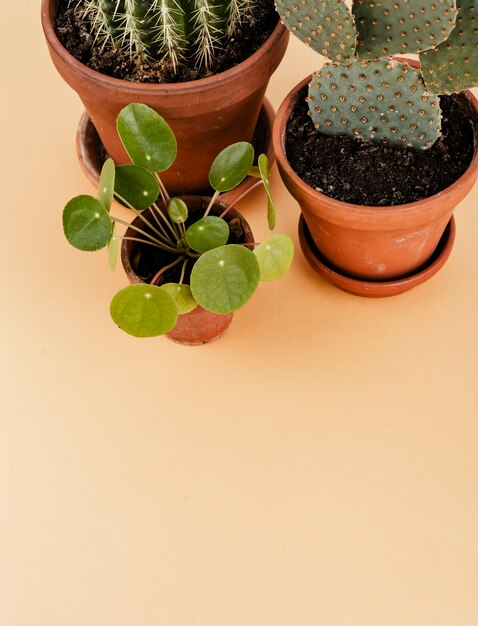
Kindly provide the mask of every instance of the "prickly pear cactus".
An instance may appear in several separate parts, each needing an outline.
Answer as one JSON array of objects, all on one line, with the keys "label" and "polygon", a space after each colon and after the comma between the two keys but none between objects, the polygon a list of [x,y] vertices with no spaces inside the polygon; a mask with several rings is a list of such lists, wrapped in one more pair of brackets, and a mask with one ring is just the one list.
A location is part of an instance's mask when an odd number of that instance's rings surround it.
[{"label": "prickly pear cactus", "polygon": [[444,93],[448,94],[478,86],[478,0],[463,0],[457,4],[459,11],[456,21],[456,25],[447,40],[435,48],[422,53],[420,59],[424,79],[428,90],[434,93]]},{"label": "prickly pear cactus", "polygon": [[175,69],[182,62],[189,60],[197,68],[208,69],[227,38],[233,36],[239,26],[250,12],[255,0],[231,0],[227,1],[211,0],[69,0],[70,5],[83,7],[83,13],[89,20],[94,38],[103,45],[121,49],[133,58],[137,56],[156,59],[169,59]]},{"label": "prickly pear cactus", "polygon": [[408,146],[424,149],[430,147],[440,135],[441,121],[438,97],[427,92],[419,72],[407,64],[391,60],[378,60],[376,61],[358,61],[345,65],[329,63],[314,75],[309,88],[309,109],[316,128],[322,133],[328,135],[346,134],[374,142],[383,141],[395,146]]},{"label": "prickly pear cactus", "polygon": [[276,8],[282,21],[291,32],[314,50],[330,59],[341,62],[348,62],[354,57],[356,44],[356,31],[354,19],[343,0],[297,0],[292,2],[285,0],[276,0]]},{"label": "prickly pear cactus", "polygon": [[414,53],[431,48],[446,40],[454,26],[457,12],[455,0],[417,0],[412,2],[407,0],[356,0],[352,8],[358,30],[357,53],[360,58],[369,59],[384,57],[399,53]]}]

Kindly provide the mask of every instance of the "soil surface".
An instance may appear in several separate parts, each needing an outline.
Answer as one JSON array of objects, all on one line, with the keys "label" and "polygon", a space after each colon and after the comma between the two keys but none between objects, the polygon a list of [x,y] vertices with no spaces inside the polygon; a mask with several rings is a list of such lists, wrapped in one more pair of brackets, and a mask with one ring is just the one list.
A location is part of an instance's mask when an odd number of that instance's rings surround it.
[{"label": "soil surface", "polygon": [[[139,243],[134,250],[131,264],[137,274],[144,282],[149,283],[159,270],[175,261],[177,256],[150,245],[144,245]],[[245,238],[240,219],[226,215],[224,219],[228,222],[230,233],[227,244],[239,244],[244,243]],[[160,285],[171,282],[179,283],[182,264],[164,272],[155,284]],[[207,207],[204,203],[202,208],[190,215],[185,223],[186,228],[195,221],[202,217]],[[193,265],[193,259],[187,266],[183,282],[185,284],[190,284],[190,275]],[[214,209],[210,212],[219,216],[220,212]],[[138,238],[142,238],[141,234],[137,234]]]},{"label": "soil surface", "polygon": [[102,50],[100,45],[95,44],[94,38],[90,33],[89,21],[81,17],[81,5],[87,0],[80,0],[79,6],[68,7],[68,0],[59,0],[56,18],[56,31],[60,41],[70,54],[78,60],[92,69],[112,77],[135,82],[150,83],[163,83],[186,82],[206,77],[226,70],[242,62],[263,45],[276,26],[278,19],[273,0],[256,0],[256,5],[251,14],[240,28],[234,38],[229,39],[214,65],[209,71],[199,71],[186,66],[179,66],[175,74],[170,63],[163,61],[154,61],[138,58],[133,61],[119,50]]},{"label": "soil surface", "polygon": [[288,161],[296,173],[310,186],[333,198],[354,204],[372,206],[399,205],[423,199],[448,187],[466,171],[473,157],[475,137],[473,127],[476,123],[476,115],[467,100],[461,96],[441,96],[440,101],[442,112],[442,137],[428,150],[372,145],[362,140],[343,136],[324,136],[316,130],[308,113],[307,90],[299,95],[287,125],[286,138],[286,152]]}]

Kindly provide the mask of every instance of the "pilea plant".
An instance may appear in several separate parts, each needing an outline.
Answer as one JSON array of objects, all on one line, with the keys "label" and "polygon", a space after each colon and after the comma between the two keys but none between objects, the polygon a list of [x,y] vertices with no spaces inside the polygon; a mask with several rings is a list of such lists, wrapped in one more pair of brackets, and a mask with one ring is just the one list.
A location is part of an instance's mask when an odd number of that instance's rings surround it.
[{"label": "pilea plant", "polygon": [[226,40],[234,36],[239,26],[246,18],[256,0],[230,0],[226,1],[214,0],[69,0],[70,6],[75,6],[89,22],[93,38],[106,47],[119,48],[132,57],[137,56],[161,60],[166,59],[170,61],[174,69],[181,63],[187,60],[200,69],[208,69],[212,61],[222,48]]},{"label": "pilea plant", "polygon": [[[152,246],[168,255],[168,263],[158,269],[148,284],[133,284],[123,289],[113,298],[110,309],[112,318],[122,330],[138,338],[165,334],[175,327],[178,316],[192,311],[198,304],[207,311],[220,314],[231,313],[244,305],[255,291],[260,280],[275,280],[287,271],[292,260],[294,248],[291,238],[284,234],[275,234],[252,250],[246,245],[229,242],[230,228],[225,218],[232,204],[219,216],[209,215],[221,193],[233,189],[250,174],[258,178],[256,185],[264,185],[268,200],[268,223],[271,230],[275,227],[275,208],[270,189],[267,157],[262,153],[258,158],[258,165],[254,166],[254,148],[246,141],[234,144],[223,150],[212,164],[209,179],[214,192],[200,218],[188,224],[188,208],[186,199],[169,197],[159,175],[170,167],[176,158],[176,140],[170,127],[162,117],[146,105],[134,103],[123,108],[117,119],[117,130],[132,163],[116,167],[111,159],[106,160],[101,173],[97,197],[82,194],[69,201],[63,211],[63,231],[71,245],[83,251],[92,251],[108,247],[110,263],[114,270],[121,236],[116,233],[116,224],[129,225],[109,212],[114,197],[131,209],[142,222],[144,227],[128,226],[138,235],[129,239],[140,242],[142,246]],[[163,284],[165,272],[178,267],[178,282]],[[184,280],[189,275],[189,284]]]},{"label": "pilea plant", "polygon": [[[344,134],[373,142],[424,149],[431,147],[441,133],[441,115],[438,95],[454,93],[478,85],[478,37],[477,0],[370,0],[354,0],[351,12],[343,0],[276,0],[276,7],[284,24],[304,43],[331,60],[315,73],[309,86],[308,103],[313,122],[320,132],[327,135]],[[400,53],[420,53],[421,69],[416,69],[407,63],[394,60],[391,55]]]}]

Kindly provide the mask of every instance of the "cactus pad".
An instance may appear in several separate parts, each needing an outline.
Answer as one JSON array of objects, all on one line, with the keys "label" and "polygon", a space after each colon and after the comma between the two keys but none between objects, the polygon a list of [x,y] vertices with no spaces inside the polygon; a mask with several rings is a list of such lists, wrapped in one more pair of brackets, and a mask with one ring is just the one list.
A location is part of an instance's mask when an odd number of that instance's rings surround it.
[{"label": "cactus pad", "polygon": [[291,1],[283,0],[276,0],[276,7],[282,21],[297,37],[314,50],[332,60],[344,63],[352,60],[355,54],[356,40],[356,31],[354,19],[343,0],[295,0]]},{"label": "cactus pad", "polygon": [[355,0],[353,7],[358,32],[357,51],[359,58],[370,59],[388,56],[399,53],[414,53],[434,47],[446,39],[454,26],[457,12],[454,0]]},{"label": "cactus pad", "polygon": [[377,143],[385,142],[395,146],[408,146],[425,149],[431,146],[439,136],[441,128],[441,120],[438,97],[427,93],[419,72],[406,63],[402,63],[392,60],[379,60],[377,61],[359,61],[345,65],[329,63],[313,76],[309,89],[308,103],[313,122],[320,132],[327,135],[336,135],[343,134]]},{"label": "cactus pad", "polygon": [[455,27],[446,41],[434,49],[421,54],[420,59],[422,70],[422,74],[428,90],[434,93],[443,93],[448,94],[474,87],[478,87],[478,0],[464,0],[458,4],[459,11]]}]

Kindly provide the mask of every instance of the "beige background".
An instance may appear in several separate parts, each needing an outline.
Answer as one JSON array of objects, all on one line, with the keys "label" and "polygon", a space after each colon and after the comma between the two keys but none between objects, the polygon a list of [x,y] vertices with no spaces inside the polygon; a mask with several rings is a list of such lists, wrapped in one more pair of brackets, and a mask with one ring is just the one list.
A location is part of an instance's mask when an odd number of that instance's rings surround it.
[{"label": "beige background", "polygon": [[[76,96],[60,79],[49,60],[40,27],[37,0],[4,3],[2,14],[1,166],[3,209],[1,336],[0,509],[0,624],[7,626],[385,626],[475,626],[478,622],[478,370],[477,189],[457,210],[457,240],[449,263],[427,285],[393,299],[374,301],[346,295],[317,277],[298,252],[290,274],[279,283],[263,285],[220,342],[200,348],[183,348],[164,339],[135,340],[121,333],[109,319],[109,298],[126,283],[120,269],[112,276],[103,253],[82,254],[69,247],[62,237],[61,210],[69,196],[93,191],[80,169],[74,153],[74,133],[83,108]],[[270,86],[269,96],[276,108],[288,90],[319,62],[295,40]],[[296,235],[298,209],[275,174],[273,184],[280,210],[279,229]],[[258,193],[241,205],[259,239],[266,233],[263,195]]]}]

